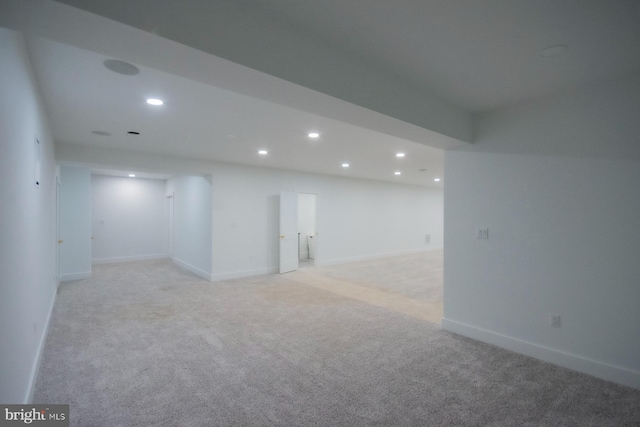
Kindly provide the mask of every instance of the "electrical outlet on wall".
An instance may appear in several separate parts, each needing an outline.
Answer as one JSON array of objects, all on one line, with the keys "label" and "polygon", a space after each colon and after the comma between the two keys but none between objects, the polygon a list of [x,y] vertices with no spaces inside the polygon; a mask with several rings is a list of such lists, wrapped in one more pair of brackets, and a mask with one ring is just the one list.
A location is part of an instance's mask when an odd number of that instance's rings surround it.
[{"label": "electrical outlet on wall", "polygon": [[478,228],[477,231],[476,235],[477,239],[488,239],[489,237],[488,232],[488,228]]},{"label": "electrical outlet on wall", "polygon": [[550,326],[556,328],[560,328],[561,326],[561,316],[558,314],[556,314],[550,313],[549,318],[549,322]]}]

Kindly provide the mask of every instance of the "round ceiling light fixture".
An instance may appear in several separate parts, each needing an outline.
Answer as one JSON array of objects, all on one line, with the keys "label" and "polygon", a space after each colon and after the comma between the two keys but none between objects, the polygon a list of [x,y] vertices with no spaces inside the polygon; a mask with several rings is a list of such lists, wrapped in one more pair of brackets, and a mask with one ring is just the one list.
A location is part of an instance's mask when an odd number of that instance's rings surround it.
[{"label": "round ceiling light fixture", "polygon": [[350,166],[350,164],[348,163],[342,163],[341,167],[342,166],[344,168],[349,168]]},{"label": "round ceiling light fixture", "polygon": [[134,177],[137,175],[133,174],[129,174],[128,176],[133,178]]},{"label": "round ceiling light fixture", "polygon": [[259,150],[258,153],[260,155],[267,155],[268,153],[268,151],[266,150]]},{"label": "round ceiling light fixture", "polygon": [[160,106],[164,104],[164,103],[165,102],[160,99],[154,98],[150,98],[146,100],[147,103],[154,106]]},{"label": "round ceiling light fixture", "polygon": [[403,158],[405,157],[405,153],[403,152],[398,152],[397,154],[396,152],[396,157],[399,158]]},{"label": "round ceiling light fixture", "polygon": [[319,133],[315,132],[310,132],[309,134],[308,132],[308,137],[311,138],[317,138],[321,135]]},{"label": "round ceiling light fixture", "polygon": [[566,45],[558,44],[560,45],[556,45],[550,46],[542,50],[541,55],[541,56],[546,57],[550,57],[559,56],[563,54],[567,51],[568,47]]},{"label": "round ceiling light fixture", "polygon": [[434,178],[434,181],[437,182],[438,182],[442,180],[439,178]]},{"label": "round ceiling light fixture", "polygon": [[402,174],[401,173],[400,171],[396,171],[395,173],[394,171],[394,175],[398,176]]},{"label": "round ceiling light fixture", "polygon": [[108,59],[103,61],[103,65],[108,69],[116,73],[124,75],[135,75],[139,74],[140,70],[134,65],[124,61],[113,59]]}]

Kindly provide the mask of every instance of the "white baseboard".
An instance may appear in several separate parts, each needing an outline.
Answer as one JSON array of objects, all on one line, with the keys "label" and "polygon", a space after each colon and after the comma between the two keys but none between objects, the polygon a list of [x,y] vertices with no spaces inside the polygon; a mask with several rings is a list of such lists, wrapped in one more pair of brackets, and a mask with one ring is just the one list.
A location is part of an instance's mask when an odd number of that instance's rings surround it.
[{"label": "white baseboard", "polygon": [[92,276],[92,272],[90,271],[88,272],[74,273],[68,274],[64,274],[60,276],[60,281],[62,282],[78,280],[86,279],[91,277]]},{"label": "white baseboard", "polygon": [[209,281],[213,281],[211,273],[209,273],[181,260],[177,258],[172,258],[172,261],[181,267]]},{"label": "white baseboard", "polygon": [[270,274],[278,273],[279,269],[278,267],[267,267],[265,268],[237,271],[226,273],[216,274],[212,275],[212,281],[216,281],[229,280],[239,278]]},{"label": "white baseboard", "polygon": [[320,266],[327,265],[333,265],[354,262],[373,260],[378,259],[390,257],[414,254],[419,253],[424,253],[437,250],[442,250],[442,247],[432,247],[428,248],[425,248],[401,251],[373,254],[353,257],[343,258],[338,258],[323,260],[318,260],[316,257],[316,265]]},{"label": "white baseboard", "polygon": [[32,403],[36,384],[39,372],[45,345],[48,334],[53,312],[57,296],[57,290],[54,294],[51,302],[46,320],[37,350],[37,356],[31,370],[29,383],[24,400],[24,404],[28,404]]},{"label": "white baseboard", "polygon": [[[358,261],[378,259],[389,257],[405,255],[432,251],[435,250],[442,250],[441,246],[436,248],[421,249],[413,250],[387,253],[371,255],[346,258],[339,258],[319,262],[317,258],[314,261],[315,266],[340,264]],[[268,274],[273,274],[278,273],[279,269],[278,265],[273,267],[267,267],[256,269],[252,269],[236,271],[211,275],[211,280],[216,281],[229,280],[239,278]]]},{"label": "white baseboard", "polygon": [[92,260],[92,264],[103,264],[123,262],[128,262],[145,260],[160,259],[165,259],[169,257],[165,254],[155,254],[151,255],[128,256],[124,257],[102,258]]},{"label": "white baseboard", "polygon": [[441,328],[454,333],[516,352],[525,355],[603,379],[640,390],[640,372],[590,359],[514,338],[449,319],[443,318],[441,322]]}]

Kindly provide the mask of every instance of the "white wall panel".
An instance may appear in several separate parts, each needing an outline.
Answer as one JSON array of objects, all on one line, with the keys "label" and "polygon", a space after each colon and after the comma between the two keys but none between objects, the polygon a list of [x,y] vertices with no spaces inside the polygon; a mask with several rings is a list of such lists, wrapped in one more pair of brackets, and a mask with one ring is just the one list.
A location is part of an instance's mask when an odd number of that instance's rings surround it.
[{"label": "white wall panel", "polygon": [[162,180],[93,175],[91,180],[92,190],[92,198],[93,262],[111,262],[163,257],[167,256],[167,206],[165,192],[166,181]]}]

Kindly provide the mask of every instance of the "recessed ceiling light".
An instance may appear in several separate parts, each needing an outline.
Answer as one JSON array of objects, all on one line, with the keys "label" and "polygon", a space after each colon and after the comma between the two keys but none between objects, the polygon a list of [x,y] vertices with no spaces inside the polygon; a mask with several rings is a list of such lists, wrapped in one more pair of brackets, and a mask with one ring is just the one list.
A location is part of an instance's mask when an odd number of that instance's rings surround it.
[{"label": "recessed ceiling light", "polygon": [[148,98],[146,102],[151,105],[156,106],[164,105],[162,104],[164,103],[162,100],[154,98]]},{"label": "recessed ceiling light", "polygon": [[101,131],[92,131],[93,134],[103,136],[110,136],[111,134],[109,132]]},{"label": "recessed ceiling light", "polygon": [[350,164],[348,163],[342,163],[341,167],[342,166],[344,168],[349,168],[350,166]]},{"label": "recessed ceiling light", "polygon": [[434,178],[435,183],[436,182],[438,182],[442,179],[438,178]]},{"label": "recessed ceiling light", "polygon": [[308,135],[308,137],[313,138],[317,138],[321,135],[319,133],[315,132],[310,132]]},{"label": "recessed ceiling light", "polygon": [[401,152],[397,153],[396,156],[397,158],[401,158],[405,157],[405,153]]},{"label": "recessed ceiling light", "polygon": [[543,57],[547,57],[558,56],[563,54],[567,51],[568,47],[565,45],[553,45],[555,46],[550,46],[544,49],[543,49],[541,54]]},{"label": "recessed ceiling light", "polygon": [[133,174],[129,174],[128,176],[133,178],[134,177],[137,175]]},{"label": "recessed ceiling light", "polygon": [[260,150],[259,149],[258,154],[263,155],[267,155],[268,153],[268,151],[266,150]]},{"label": "recessed ceiling light", "polygon": [[140,135],[140,132],[136,131],[128,131],[127,133],[131,135]]},{"label": "recessed ceiling light", "polygon": [[394,171],[394,175],[401,175],[401,172],[400,171],[396,171],[395,173]]},{"label": "recessed ceiling light", "polygon": [[119,74],[128,75],[135,75],[139,74],[140,70],[134,65],[124,61],[113,59],[108,59],[103,62],[103,65],[108,69]]}]

